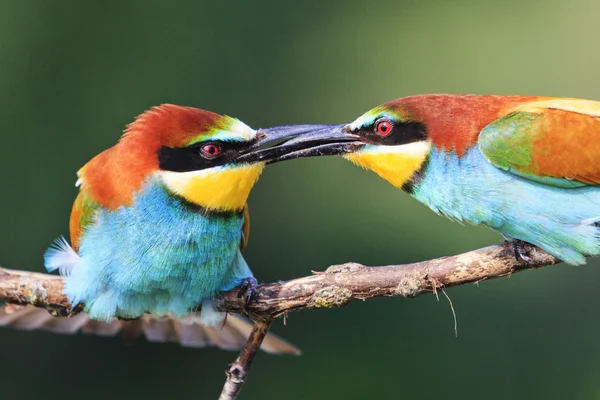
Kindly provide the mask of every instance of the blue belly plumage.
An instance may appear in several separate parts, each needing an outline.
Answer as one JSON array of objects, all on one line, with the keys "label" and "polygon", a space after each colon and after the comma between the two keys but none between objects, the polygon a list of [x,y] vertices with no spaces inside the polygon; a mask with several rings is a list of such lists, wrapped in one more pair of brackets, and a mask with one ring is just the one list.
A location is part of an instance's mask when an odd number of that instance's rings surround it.
[{"label": "blue belly plumage", "polygon": [[[95,216],[95,222],[87,227],[81,241],[78,261],[66,278],[65,293],[73,304],[84,303],[86,312],[93,318],[108,321],[116,316],[123,318],[138,318],[146,312],[161,315],[183,316],[188,314],[205,300],[213,298],[217,292],[234,288],[252,274],[240,252],[240,244],[242,237],[243,213],[209,213],[185,202],[167,192],[161,181],[157,177],[149,179],[135,196],[132,204],[114,210],[100,209]],[[64,256],[62,250],[50,249],[45,256],[47,269],[54,269],[59,257]]]},{"label": "blue belly plumage", "polygon": [[429,157],[426,173],[414,187],[412,195],[436,212],[452,219],[490,227],[509,238],[518,239],[538,246],[566,262],[575,265],[585,263],[585,256],[600,256],[600,230],[596,223],[600,221],[600,187],[585,186],[568,188],[551,186],[522,178],[494,167],[483,156],[476,145],[459,158],[454,152],[433,149]]}]

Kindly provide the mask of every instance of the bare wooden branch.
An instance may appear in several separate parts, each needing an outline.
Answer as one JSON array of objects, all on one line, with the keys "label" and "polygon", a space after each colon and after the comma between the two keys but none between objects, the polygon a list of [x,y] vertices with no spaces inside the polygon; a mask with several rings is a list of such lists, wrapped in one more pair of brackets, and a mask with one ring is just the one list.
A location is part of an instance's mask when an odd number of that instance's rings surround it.
[{"label": "bare wooden branch", "polygon": [[259,350],[273,320],[262,321],[256,322],[245,346],[242,350],[239,355],[233,363],[229,365],[226,371],[226,381],[222,390],[219,400],[235,400],[238,396],[244,384],[250,369],[253,360]]},{"label": "bare wooden branch", "polygon": [[[344,306],[355,300],[392,296],[413,297],[450,287],[509,275],[524,270],[555,264],[561,261],[532,245],[525,249],[533,263],[525,264],[518,263],[511,243],[504,243],[457,255],[411,264],[374,267],[369,267],[354,263],[333,266],[322,272],[313,272],[313,275],[284,282],[262,284],[258,286],[256,300],[247,306],[236,290],[225,293],[216,301],[219,310],[249,315],[255,322],[252,332],[242,352],[226,371],[227,378],[220,397],[221,400],[236,399],[244,384],[252,362],[274,318],[301,309],[335,308]],[[51,275],[4,269],[0,268],[0,299],[10,303],[29,304],[48,309],[54,316],[64,316],[77,313],[62,292],[64,284],[63,278]]]},{"label": "bare wooden branch", "polygon": [[[372,267],[351,263],[333,266],[322,272],[314,272],[314,275],[283,282],[262,284],[258,286],[256,299],[247,309],[251,318],[256,321],[266,321],[297,310],[342,307],[355,300],[392,296],[413,297],[440,289],[510,275],[519,271],[555,264],[561,261],[534,246],[529,246],[526,250],[533,263],[524,265],[517,262],[511,244],[505,243],[449,257],[444,257],[412,264]],[[4,269],[0,268],[0,299],[11,303],[30,304],[48,309],[53,315],[62,316],[72,314],[71,305],[62,293],[64,283],[61,277],[44,274]],[[234,289],[217,300],[217,305],[220,310],[237,313],[247,314],[243,299],[238,297],[238,292]]]},{"label": "bare wooden branch", "polygon": [[[491,246],[454,256],[440,258],[411,264],[374,267],[369,267],[354,263],[332,266],[323,272],[313,272],[314,275],[289,281],[259,285],[257,301],[250,305],[249,311],[251,319],[275,318],[297,310],[342,307],[355,300],[363,300],[376,297],[387,297],[396,296],[412,298],[425,293],[431,293],[444,288],[506,276],[528,269],[538,268],[559,263],[559,259],[534,246],[527,245],[526,251],[532,260],[531,264],[518,263],[511,243],[506,242],[502,244]],[[244,305],[237,297],[235,292],[229,292],[217,303],[220,308],[232,312],[244,312]]]},{"label": "bare wooden branch", "polygon": [[64,281],[62,277],[46,274],[0,268],[0,299],[10,303],[23,304],[31,304],[35,306],[48,309],[50,313],[56,316],[64,316],[69,314],[72,307],[67,298],[63,293]]}]

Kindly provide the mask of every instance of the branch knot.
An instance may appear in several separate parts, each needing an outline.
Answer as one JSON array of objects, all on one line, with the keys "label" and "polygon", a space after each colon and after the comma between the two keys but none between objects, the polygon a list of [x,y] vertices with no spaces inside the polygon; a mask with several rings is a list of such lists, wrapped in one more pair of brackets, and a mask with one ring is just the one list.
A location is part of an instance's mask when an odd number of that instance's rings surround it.
[{"label": "branch knot", "polygon": [[325,270],[326,274],[349,273],[347,274],[357,273],[363,271],[366,267],[360,264],[351,262],[343,264],[331,266]]},{"label": "branch knot", "polygon": [[394,291],[394,295],[399,296],[410,298],[415,297],[421,293],[423,289],[423,279],[427,279],[427,274],[423,278],[418,271],[414,271],[413,273],[403,277],[399,280],[398,284]]},{"label": "branch knot", "polygon": [[342,307],[350,303],[352,296],[352,291],[347,288],[342,288],[335,286],[329,286],[317,290],[311,297],[311,308],[335,308]]}]

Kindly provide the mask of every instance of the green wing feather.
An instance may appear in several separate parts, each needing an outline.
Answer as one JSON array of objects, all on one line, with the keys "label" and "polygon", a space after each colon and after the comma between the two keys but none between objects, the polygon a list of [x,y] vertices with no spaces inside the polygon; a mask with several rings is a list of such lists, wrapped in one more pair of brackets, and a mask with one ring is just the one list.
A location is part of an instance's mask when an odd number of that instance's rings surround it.
[{"label": "green wing feather", "polygon": [[479,149],[489,162],[499,168],[524,178],[552,186],[568,188],[600,184],[600,116],[583,113],[572,109],[561,109],[549,107],[530,108],[526,110],[513,112],[487,125],[480,133],[478,140]]}]

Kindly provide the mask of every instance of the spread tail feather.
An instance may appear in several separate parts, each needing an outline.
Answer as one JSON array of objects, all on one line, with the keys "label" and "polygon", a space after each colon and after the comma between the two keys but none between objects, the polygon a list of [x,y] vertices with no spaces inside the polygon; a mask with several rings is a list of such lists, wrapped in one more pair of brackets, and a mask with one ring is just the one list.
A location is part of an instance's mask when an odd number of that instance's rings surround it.
[{"label": "spread tail feather", "polygon": [[[51,316],[46,310],[28,305],[23,307],[11,305],[0,308],[0,326],[5,326],[23,330],[43,330],[61,334],[73,334],[80,333],[111,337],[121,333],[124,338],[129,341],[134,341],[143,334],[149,342],[174,342],[186,347],[205,347],[214,346],[227,350],[237,350],[243,347],[252,329],[252,324],[237,315],[228,315],[222,327],[206,326],[200,322],[200,316],[196,314],[184,318],[158,317],[146,314],[139,320],[124,321],[116,319],[109,323],[90,319],[87,314],[81,313],[69,318]],[[284,340],[273,334],[268,334],[265,338],[261,347],[263,351],[274,354],[286,354],[301,355],[300,350]]]}]

